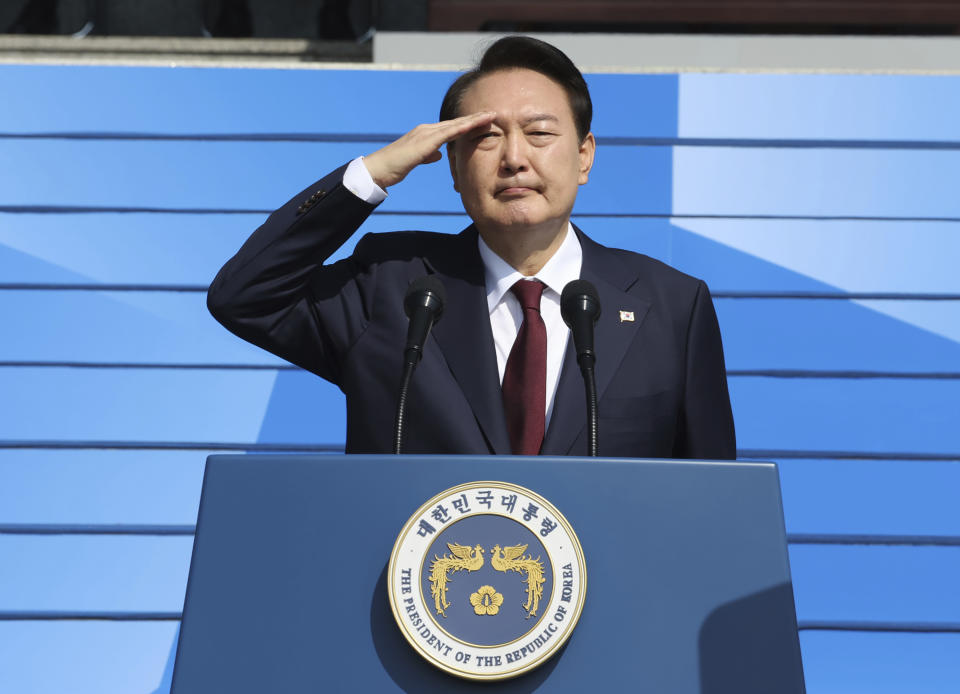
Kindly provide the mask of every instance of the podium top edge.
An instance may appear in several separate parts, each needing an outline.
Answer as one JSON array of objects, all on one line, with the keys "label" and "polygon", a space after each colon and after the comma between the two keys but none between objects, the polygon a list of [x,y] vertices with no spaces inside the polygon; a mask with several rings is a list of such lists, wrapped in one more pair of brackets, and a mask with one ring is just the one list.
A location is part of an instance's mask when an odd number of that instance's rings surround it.
[{"label": "podium top edge", "polygon": [[770,467],[777,468],[775,461],[757,460],[670,459],[662,458],[583,457],[569,456],[515,456],[481,455],[425,454],[407,454],[403,455],[383,454],[346,454],[303,452],[252,452],[248,453],[220,453],[208,455],[207,462],[214,461],[226,463],[257,458],[274,462],[281,460],[302,461],[306,459],[329,461],[340,459],[350,459],[353,463],[382,462],[393,459],[400,463],[421,460],[437,461],[443,459],[460,462],[470,461],[499,464],[512,462],[539,463],[565,465],[586,463],[612,465],[707,465],[713,467]]}]

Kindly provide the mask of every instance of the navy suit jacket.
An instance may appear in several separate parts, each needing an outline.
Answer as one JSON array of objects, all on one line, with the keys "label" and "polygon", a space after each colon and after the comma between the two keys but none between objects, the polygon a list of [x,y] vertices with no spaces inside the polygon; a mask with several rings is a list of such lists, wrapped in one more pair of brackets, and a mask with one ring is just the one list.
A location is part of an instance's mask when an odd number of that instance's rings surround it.
[{"label": "navy suit jacket", "polygon": [[[432,273],[446,286],[447,303],[426,344],[408,396],[405,453],[511,454],[475,228],[471,227],[456,235],[421,232],[369,234],[360,239],[351,257],[329,265],[323,263],[356,231],[373,209],[342,186],[343,166],[298,195],[270,216],[217,275],[208,292],[208,306],[215,317],[233,333],[338,385],[347,397],[346,452],[389,453],[407,322],[401,303],[411,280]],[[582,277],[596,285],[603,310],[595,332],[599,405],[599,451],[602,456],[720,459],[735,459],[735,439],[719,329],[707,285],[648,257],[598,245],[577,228],[583,254]],[[587,455],[585,394],[571,339],[559,379],[551,421],[541,451],[544,455]]]}]

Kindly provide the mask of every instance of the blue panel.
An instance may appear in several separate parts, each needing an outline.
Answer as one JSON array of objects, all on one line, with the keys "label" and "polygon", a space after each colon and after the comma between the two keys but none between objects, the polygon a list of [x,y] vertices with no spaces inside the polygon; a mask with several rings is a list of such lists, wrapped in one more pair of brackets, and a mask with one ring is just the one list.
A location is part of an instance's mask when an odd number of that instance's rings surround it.
[{"label": "blue panel", "polygon": [[[219,269],[265,219],[266,214],[85,213],[17,214],[0,212],[0,276],[6,282],[93,284],[99,283],[149,285],[208,285]],[[363,225],[362,233],[414,229],[457,233],[470,223],[465,215],[437,216],[395,215],[376,213]],[[359,238],[359,233],[335,254],[333,260],[348,255]]]},{"label": "blue panel", "polygon": [[715,303],[723,336],[727,369],[808,369],[815,370],[958,373],[960,365],[960,331],[955,330],[958,339],[949,339],[890,315],[898,310],[904,318],[914,317],[932,326],[939,325],[946,329],[960,327],[960,301],[877,301],[873,303],[885,313],[845,300],[718,298]]},{"label": "blue panel", "polygon": [[[382,70],[277,70],[222,68],[162,68],[86,66],[6,66],[0,66],[0,81],[10,97],[0,115],[0,132],[18,133],[89,132],[193,134],[200,133],[403,133],[420,123],[437,120],[441,99],[456,73]],[[677,75],[622,75],[598,74],[587,76],[597,115],[593,131],[600,135],[638,135],[668,137],[676,135]]]},{"label": "blue panel", "polygon": [[675,147],[674,152],[674,215],[775,216],[852,216],[930,218],[960,218],[960,198],[956,194],[954,183],[960,176],[960,155],[955,151],[900,150],[806,149],[704,147]]},{"label": "blue panel", "polygon": [[119,536],[83,536],[0,535],[0,555],[3,559],[4,571],[0,573],[0,611],[121,611],[176,612],[182,609],[193,542],[193,537]]},{"label": "blue panel", "polygon": [[145,525],[192,525],[196,518],[205,459],[209,451],[42,450],[8,450],[0,450],[0,524],[122,524]]},{"label": "blue panel", "polygon": [[[23,523],[186,525],[195,523],[205,451],[0,450],[0,524]],[[787,531],[802,534],[854,534],[960,536],[960,516],[956,512],[953,491],[960,487],[960,462],[859,461],[855,460],[779,460],[779,466]]]},{"label": "blue panel", "polygon": [[644,137],[667,138],[677,136],[679,76],[675,75],[611,74],[592,74],[585,77],[590,89],[594,112],[592,131],[599,137]]},{"label": "blue panel", "polygon": [[190,284],[208,284],[219,268],[265,218],[265,214],[194,215],[184,214],[25,214],[0,213],[0,270],[4,282],[65,283]]},{"label": "blue panel", "polygon": [[681,137],[698,138],[926,141],[960,141],[960,76],[887,75],[717,74],[684,74],[679,76],[679,133]]},{"label": "blue panel", "polygon": [[0,131],[21,133],[78,132],[168,133],[173,134],[217,133],[402,133],[419,123],[436,120],[442,95],[454,78],[454,73],[363,70],[278,70],[248,69],[63,66],[3,66],[0,78],[8,92],[20,97],[8,102],[0,121]]},{"label": "blue panel", "polygon": [[960,380],[867,379],[857,380],[835,379],[796,379],[733,377],[729,381],[737,432],[738,447],[746,449],[818,451],[853,451],[873,453],[940,454],[960,457],[960,433],[956,425],[960,392]]},{"label": "blue panel", "polygon": [[3,674],[4,692],[21,694],[168,694],[170,686],[169,665],[174,655],[178,628],[177,622],[20,622],[0,622],[0,670]]},{"label": "blue panel", "polygon": [[[16,408],[7,408],[0,422],[0,439],[111,441],[227,442],[257,442],[276,376],[272,371],[247,372],[202,370],[19,368],[0,370],[0,390]],[[307,372],[291,372],[296,387],[291,389],[298,402],[316,414],[295,438],[295,443],[315,442],[322,443],[342,441],[345,428],[342,400],[336,387]]]},{"label": "blue panel", "polygon": [[[608,145],[600,149],[590,183],[582,189],[577,210],[581,213],[669,214],[672,187],[674,215],[776,216],[849,216],[933,218],[960,217],[960,202],[951,183],[960,176],[960,156],[951,151],[936,151],[622,146]],[[16,174],[1,179],[0,205],[82,205],[225,209],[273,209],[325,172],[372,148],[364,143],[155,142],[8,140],[0,142],[0,154]],[[382,209],[397,211],[462,211],[444,163],[421,167],[395,188]],[[671,182],[671,156],[676,172]]]},{"label": "blue panel", "polygon": [[0,361],[35,361],[125,363],[263,364],[280,365],[287,363],[232,335],[213,319],[206,308],[206,293],[147,292],[38,291],[0,290],[0,311],[6,318],[8,332],[0,350]]},{"label": "blue panel", "polygon": [[[335,387],[304,371],[285,372],[281,382],[284,417],[293,417],[293,423],[266,426],[266,409],[276,379],[273,372],[178,370],[32,368],[0,369],[0,387],[18,407],[8,412],[0,423],[0,439],[31,439],[161,441],[256,441],[262,424],[265,428],[259,441],[326,444],[342,441],[344,418],[342,400]],[[956,404],[960,399],[960,381],[899,379],[796,379],[732,377],[730,384],[741,449],[891,452],[957,455]]]},{"label": "blue panel", "polygon": [[[600,243],[645,253],[708,281],[713,291],[824,291],[960,293],[960,275],[954,271],[953,258],[960,255],[960,223],[825,220],[689,219],[579,217],[573,221]],[[0,273],[6,282],[95,282],[145,284],[206,284],[264,218],[266,214],[183,214],[153,213],[23,214],[0,213]],[[466,215],[438,216],[393,215],[379,212],[366,220],[362,232],[420,229],[457,233],[470,222]],[[349,242],[335,257],[344,256],[354,245]]]},{"label": "blue panel", "polygon": [[960,489],[960,461],[816,460],[814,459],[778,460],[787,533],[808,534],[899,535],[960,537],[960,514],[957,510],[956,490]]},{"label": "blue panel", "polygon": [[[0,140],[0,160],[7,162],[0,176],[0,205],[86,206],[212,209],[272,210],[331,170],[377,147],[371,143],[205,142],[31,140]],[[588,185],[581,189],[578,211],[594,213],[646,213],[669,214],[671,189],[671,151],[669,147],[610,146],[603,148]],[[416,168],[403,182],[394,187],[381,208],[385,211],[424,211],[463,212],[459,197],[454,191],[446,162]]]},{"label": "blue panel", "polygon": [[960,621],[960,597],[956,589],[956,578],[960,573],[960,547],[851,546],[793,545],[789,550],[798,621],[875,621],[954,624]]},{"label": "blue panel", "polygon": [[676,230],[673,236],[672,263],[690,274],[707,279],[713,289],[744,291],[817,291],[828,287],[834,291],[861,292],[960,293],[960,277],[955,270],[954,258],[960,257],[960,222],[915,221],[748,219],[675,219]]},{"label": "blue panel", "polygon": [[[121,292],[0,290],[0,313],[7,317],[7,338],[0,343],[0,361],[35,361],[117,363],[282,365],[286,362],[230,334],[207,313],[204,292]],[[960,339],[954,341],[853,302],[838,300],[717,298],[715,302],[723,334],[728,369],[788,369],[905,372],[952,372],[960,363]],[[887,312],[900,307],[906,316],[925,308],[922,318],[947,326],[960,326],[960,301],[901,302],[881,301],[876,304]],[[399,298],[395,310],[401,311]]]},{"label": "blue panel", "polygon": [[800,636],[807,690],[809,694],[944,694],[955,691],[960,678],[960,634],[865,633],[804,631]]}]

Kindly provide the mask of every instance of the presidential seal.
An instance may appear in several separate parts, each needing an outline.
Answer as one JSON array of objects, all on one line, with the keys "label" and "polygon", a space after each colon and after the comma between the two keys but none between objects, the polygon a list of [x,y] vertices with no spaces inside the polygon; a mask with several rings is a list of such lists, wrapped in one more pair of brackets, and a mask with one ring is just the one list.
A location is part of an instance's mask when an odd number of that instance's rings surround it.
[{"label": "presidential seal", "polygon": [[582,549],[573,530],[561,513],[544,498],[523,487],[503,482],[470,482],[442,492],[421,506],[404,525],[394,545],[389,564],[388,589],[392,612],[405,638],[420,655],[447,673],[474,680],[497,680],[516,676],[542,665],[567,641],[580,616],[586,592],[586,570]]}]

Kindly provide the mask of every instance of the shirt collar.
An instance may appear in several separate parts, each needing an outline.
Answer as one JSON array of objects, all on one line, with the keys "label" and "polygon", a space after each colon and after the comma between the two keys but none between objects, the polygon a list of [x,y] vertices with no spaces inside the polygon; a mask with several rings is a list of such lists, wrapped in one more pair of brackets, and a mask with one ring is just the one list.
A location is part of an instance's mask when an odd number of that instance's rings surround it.
[{"label": "shirt collar", "polygon": [[[567,283],[580,277],[582,262],[582,248],[570,222],[568,222],[567,233],[560,247],[533,278],[538,279],[559,296]],[[492,313],[514,283],[525,277],[495,253],[478,234],[478,248],[485,270],[485,281],[487,294],[488,310]]]}]

